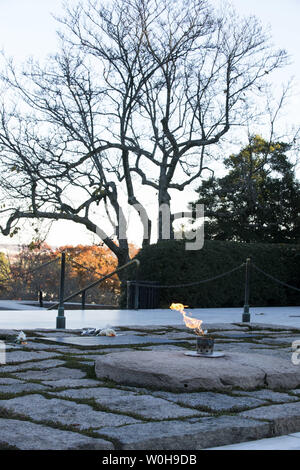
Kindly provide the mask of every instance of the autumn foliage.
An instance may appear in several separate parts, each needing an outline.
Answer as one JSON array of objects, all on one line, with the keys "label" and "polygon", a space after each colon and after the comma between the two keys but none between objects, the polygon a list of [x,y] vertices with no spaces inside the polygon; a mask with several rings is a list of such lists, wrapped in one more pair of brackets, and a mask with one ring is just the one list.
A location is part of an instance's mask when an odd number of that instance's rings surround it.
[{"label": "autumn foliage", "polygon": [[[1,282],[2,288],[1,293],[2,298],[29,300],[37,300],[39,291],[43,291],[43,299],[48,301],[57,300],[59,290],[61,252],[66,252],[66,269],[65,292],[66,297],[110,273],[117,268],[118,261],[114,254],[104,245],[94,245],[90,246],[82,245],[73,246],[67,245],[55,249],[44,243],[22,247],[18,255],[7,259],[10,274],[8,279]],[[107,305],[117,306],[120,293],[120,279],[115,275],[86,292],[86,302]],[[135,246],[131,244],[130,249],[131,258],[139,251]],[[79,302],[81,296],[77,296],[71,302]]]}]

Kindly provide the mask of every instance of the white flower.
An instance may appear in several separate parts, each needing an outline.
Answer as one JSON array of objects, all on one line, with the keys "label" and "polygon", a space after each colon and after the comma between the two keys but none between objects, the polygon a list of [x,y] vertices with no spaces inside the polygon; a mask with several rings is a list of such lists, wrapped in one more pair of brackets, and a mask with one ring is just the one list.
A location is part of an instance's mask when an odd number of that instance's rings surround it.
[{"label": "white flower", "polygon": [[22,330],[17,337],[16,340],[17,343],[21,343],[26,342],[27,338],[24,332]]},{"label": "white flower", "polygon": [[112,329],[110,328],[107,328],[103,329],[99,332],[97,336],[116,336],[116,332]]}]

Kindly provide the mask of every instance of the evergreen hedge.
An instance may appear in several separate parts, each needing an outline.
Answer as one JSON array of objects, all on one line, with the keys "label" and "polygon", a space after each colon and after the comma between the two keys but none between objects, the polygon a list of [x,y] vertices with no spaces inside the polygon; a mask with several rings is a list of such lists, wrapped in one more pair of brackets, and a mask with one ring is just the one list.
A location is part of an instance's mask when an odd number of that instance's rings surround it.
[{"label": "evergreen hedge", "polygon": [[[156,281],[160,284],[182,284],[210,278],[229,270],[244,262],[249,257],[257,266],[276,278],[300,289],[300,245],[278,244],[253,244],[207,240],[201,250],[195,251],[186,251],[184,240],[172,240],[145,247],[135,256],[140,260],[139,279],[146,281]],[[244,290],[245,270],[243,266],[240,270],[220,279],[190,287],[160,289],[160,308],[168,308],[171,302],[180,302],[192,307],[241,307],[244,303]],[[250,280],[250,306],[285,306],[300,305],[300,293],[274,282],[252,268]]]}]

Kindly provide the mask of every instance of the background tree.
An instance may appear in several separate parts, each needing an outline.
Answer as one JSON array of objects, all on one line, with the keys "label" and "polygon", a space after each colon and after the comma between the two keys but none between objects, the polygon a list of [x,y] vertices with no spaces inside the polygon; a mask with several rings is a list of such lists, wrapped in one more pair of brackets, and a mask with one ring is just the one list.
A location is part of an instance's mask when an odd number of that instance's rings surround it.
[{"label": "background tree", "polygon": [[[2,77],[3,100],[0,110],[1,119],[0,138],[1,162],[0,183],[3,195],[1,232],[5,235],[16,232],[21,218],[63,219],[84,225],[90,232],[97,233],[122,264],[129,259],[129,248],[126,233],[126,213],[121,199],[124,192],[129,205],[134,207],[144,228],[144,244],[150,241],[151,223],[147,212],[137,195],[144,184],[154,191],[158,207],[163,204],[170,206],[172,190],[183,191],[198,178],[207,167],[205,156],[207,149],[217,144],[232,126],[241,125],[245,107],[251,107],[251,98],[263,95],[265,83],[271,72],[286,63],[286,52],[272,50],[268,36],[256,18],[240,18],[231,10],[217,14],[207,0],[125,0],[116,0],[105,3],[89,0],[66,10],[66,17],[59,20],[62,26],[61,49],[43,65],[30,61],[20,73],[9,61]],[[116,237],[109,235],[107,221],[116,227]],[[162,221],[159,217],[159,239],[162,235]]]},{"label": "background tree", "polygon": [[[81,245],[73,246],[64,246],[54,249],[46,244],[37,243],[37,245],[23,246],[19,252],[8,261],[6,257],[0,253],[0,290],[2,288],[2,296],[7,299],[37,300],[38,292],[42,290],[44,300],[56,301],[58,297],[60,273],[60,265],[59,260],[62,252],[66,252],[66,280],[65,284],[66,290],[65,295],[68,296],[116,269],[117,265],[117,259],[107,247],[98,245],[86,246]],[[120,290],[120,281],[115,275],[87,292],[86,301],[92,303],[96,303],[104,305],[118,305]],[[130,245],[130,255],[134,256],[138,251],[135,246]],[[81,298],[74,298],[73,302],[78,302]],[[6,282],[1,283],[1,279],[8,279]]]},{"label": "background tree", "polygon": [[6,280],[10,275],[10,268],[9,261],[4,253],[0,252],[0,292],[5,291],[6,287],[7,289],[7,284]]},{"label": "background tree", "polygon": [[295,179],[294,166],[288,159],[286,154],[290,148],[290,145],[282,142],[268,142],[256,135],[250,138],[249,143],[238,154],[234,154],[224,160],[228,173],[222,178],[211,177],[198,188],[199,198],[197,202],[205,204],[205,214],[208,219],[205,228],[205,236],[210,239],[249,242],[300,243],[300,183]]}]

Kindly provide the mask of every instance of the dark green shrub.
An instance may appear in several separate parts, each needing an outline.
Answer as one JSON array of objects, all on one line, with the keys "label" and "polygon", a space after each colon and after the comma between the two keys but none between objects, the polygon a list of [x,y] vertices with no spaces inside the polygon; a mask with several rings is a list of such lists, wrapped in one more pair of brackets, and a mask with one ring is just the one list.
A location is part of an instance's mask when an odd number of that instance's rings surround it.
[{"label": "dark green shrub", "polygon": [[[235,267],[244,262],[249,257],[260,268],[284,282],[300,288],[300,245],[280,244],[252,244],[216,241],[207,240],[201,250],[195,251],[186,251],[184,241],[175,240],[171,241],[165,241],[143,248],[137,256],[141,263],[139,274],[139,280],[156,281],[164,285],[189,283],[213,277]],[[243,266],[240,270],[220,279],[190,287],[160,289],[160,307],[167,308],[171,302],[180,302],[193,307],[241,307],[244,302],[244,288],[245,270]],[[267,306],[300,305],[300,293],[274,282],[252,268],[251,272],[250,293],[250,306]]]}]

